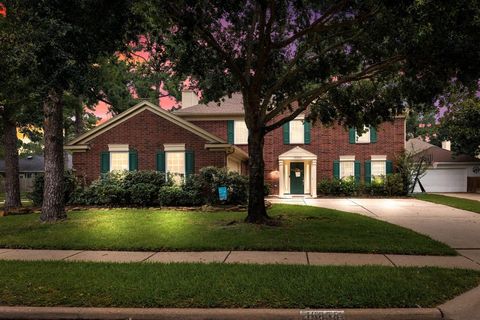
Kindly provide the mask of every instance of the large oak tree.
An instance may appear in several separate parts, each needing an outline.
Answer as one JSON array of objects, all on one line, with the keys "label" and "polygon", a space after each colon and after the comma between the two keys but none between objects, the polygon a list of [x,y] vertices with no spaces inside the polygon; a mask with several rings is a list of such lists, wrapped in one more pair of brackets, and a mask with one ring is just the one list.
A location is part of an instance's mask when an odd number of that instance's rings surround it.
[{"label": "large oak tree", "polygon": [[364,124],[376,125],[393,117],[409,105],[430,105],[434,96],[440,92],[446,82],[454,75],[466,83],[478,77],[480,44],[479,24],[480,10],[478,1],[420,0],[403,1],[343,0],[338,1],[276,0],[241,1],[221,0],[148,0],[138,2],[137,9],[147,18],[139,30],[139,34],[154,30],[162,32],[161,45],[175,72],[193,77],[198,82],[204,101],[218,101],[225,95],[242,92],[245,111],[245,121],[249,131],[248,145],[249,161],[249,200],[247,222],[263,222],[268,219],[263,200],[264,169],[263,152],[265,135],[305,112],[312,121],[318,120],[323,123],[337,122],[362,128]]}]

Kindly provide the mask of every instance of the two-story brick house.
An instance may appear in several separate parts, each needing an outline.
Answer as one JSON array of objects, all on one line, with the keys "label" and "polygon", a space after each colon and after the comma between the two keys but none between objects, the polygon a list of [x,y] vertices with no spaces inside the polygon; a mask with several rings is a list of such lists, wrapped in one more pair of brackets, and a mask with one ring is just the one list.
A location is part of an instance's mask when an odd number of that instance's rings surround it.
[{"label": "two-story brick house", "polygon": [[[90,182],[98,178],[101,173],[116,170],[155,170],[172,173],[182,176],[197,172],[204,166],[219,166],[243,173],[247,173],[248,147],[247,142],[248,132],[243,119],[244,113],[241,94],[234,94],[219,105],[213,102],[206,105],[198,103],[198,99],[193,92],[184,92],[182,98],[183,108],[171,112],[147,102],[142,102],[68,143],[65,148],[73,153],[73,165],[76,175]],[[392,122],[383,123],[377,128],[367,128],[367,132],[359,137],[353,127],[348,130],[338,125],[327,127],[303,121],[303,115],[265,136],[264,153],[266,182],[272,186],[272,193],[280,196],[301,195],[316,196],[316,187],[318,179],[335,177],[340,178],[351,177],[369,182],[373,176],[384,175],[393,171],[392,160],[405,149],[405,119],[399,116]]]}]

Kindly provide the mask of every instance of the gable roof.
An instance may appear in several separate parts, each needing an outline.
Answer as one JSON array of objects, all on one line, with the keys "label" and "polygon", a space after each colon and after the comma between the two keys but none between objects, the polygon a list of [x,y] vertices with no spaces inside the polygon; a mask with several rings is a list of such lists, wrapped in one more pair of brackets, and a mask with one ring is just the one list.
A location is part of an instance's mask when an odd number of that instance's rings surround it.
[{"label": "gable roof", "polygon": [[442,148],[424,141],[419,138],[414,138],[407,141],[406,146],[406,150],[412,152],[416,155],[421,156],[425,156],[430,161],[434,163],[447,162],[461,163],[470,162],[476,162],[480,163],[480,159],[469,156],[464,154],[456,155],[451,151]]},{"label": "gable roof", "polygon": [[225,143],[226,141],[183,119],[166,110],[162,109],[155,105],[147,101],[142,101],[131,108],[112,118],[100,125],[77,137],[65,145],[65,149],[70,150],[74,150],[82,146],[97,136],[120,124],[134,116],[146,110],[147,110],[169,121],[173,122],[179,126],[197,135],[211,143]]},{"label": "gable roof", "polygon": [[225,96],[224,101],[220,102],[220,106],[217,102],[210,102],[206,104],[199,104],[186,108],[184,108],[173,111],[173,113],[180,116],[205,115],[244,115],[243,98],[242,93],[233,93],[231,97]]},{"label": "gable roof", "polygon": [[317,159],[317,155],[313,153],[298,146],[297,146],[279,155],[279,160],[289,160],[296,159],[309,160],[307,159],[315,160]]}]

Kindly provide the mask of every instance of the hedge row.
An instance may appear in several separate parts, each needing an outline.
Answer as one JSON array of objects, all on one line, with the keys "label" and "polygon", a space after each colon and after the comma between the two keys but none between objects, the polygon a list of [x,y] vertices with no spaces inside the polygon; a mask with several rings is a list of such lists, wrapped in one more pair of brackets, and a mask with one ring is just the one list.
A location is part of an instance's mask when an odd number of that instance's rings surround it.
[{"label": "hedge row", "polygon": [[[180,184],[175,184],[172,176],[154,171],[129,171],[108,173],[88,186],[81,186],[70,171],[65,173],[65,203],[75,205],[130,206],[198,206],[206,204],[217,204],[221,203],[232,204],[246,204],[248,197],[248,178],[237,173],[214,167],[207,167],[200,170],[199,174],[191,175]],[[29,195],[35,205],[41,205],[43,198],[43,176],[39,175],[36,179],[33,192]],[[220,201],[218,195],[218,189],[221,185],[227,187],[228,196],[226,201]]]},{"label": "hedge row", "polygon": [[317,194],[321,195],[344,196],[359,196],[363,195],[382,196],[401,196],[406,195],[402,177],[400,174],[388,174],[390,175],[375,177],[370,184],[366,184],[363,182],[356,182],[354,178],[348,179],[325,179],[318,182],[317,187]]}]

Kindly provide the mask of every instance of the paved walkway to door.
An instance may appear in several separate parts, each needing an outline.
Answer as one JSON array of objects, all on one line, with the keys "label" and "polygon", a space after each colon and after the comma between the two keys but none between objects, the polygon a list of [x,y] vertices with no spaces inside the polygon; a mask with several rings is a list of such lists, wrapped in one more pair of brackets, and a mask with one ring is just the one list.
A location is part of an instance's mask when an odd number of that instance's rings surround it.
[{"label": "paved walkway to door", "polygon": [[422,201],[415,199],[383,199],[331,198],[305,199],[301,198],[287,199],[269,198],[274,203],[285,203],[303,205],[308,205],[328,208],[357,213],[405,227],[429,236],[434,239],[442,242],[456,249],[461,255],[480,264],[480,214],[429,202]]}]

